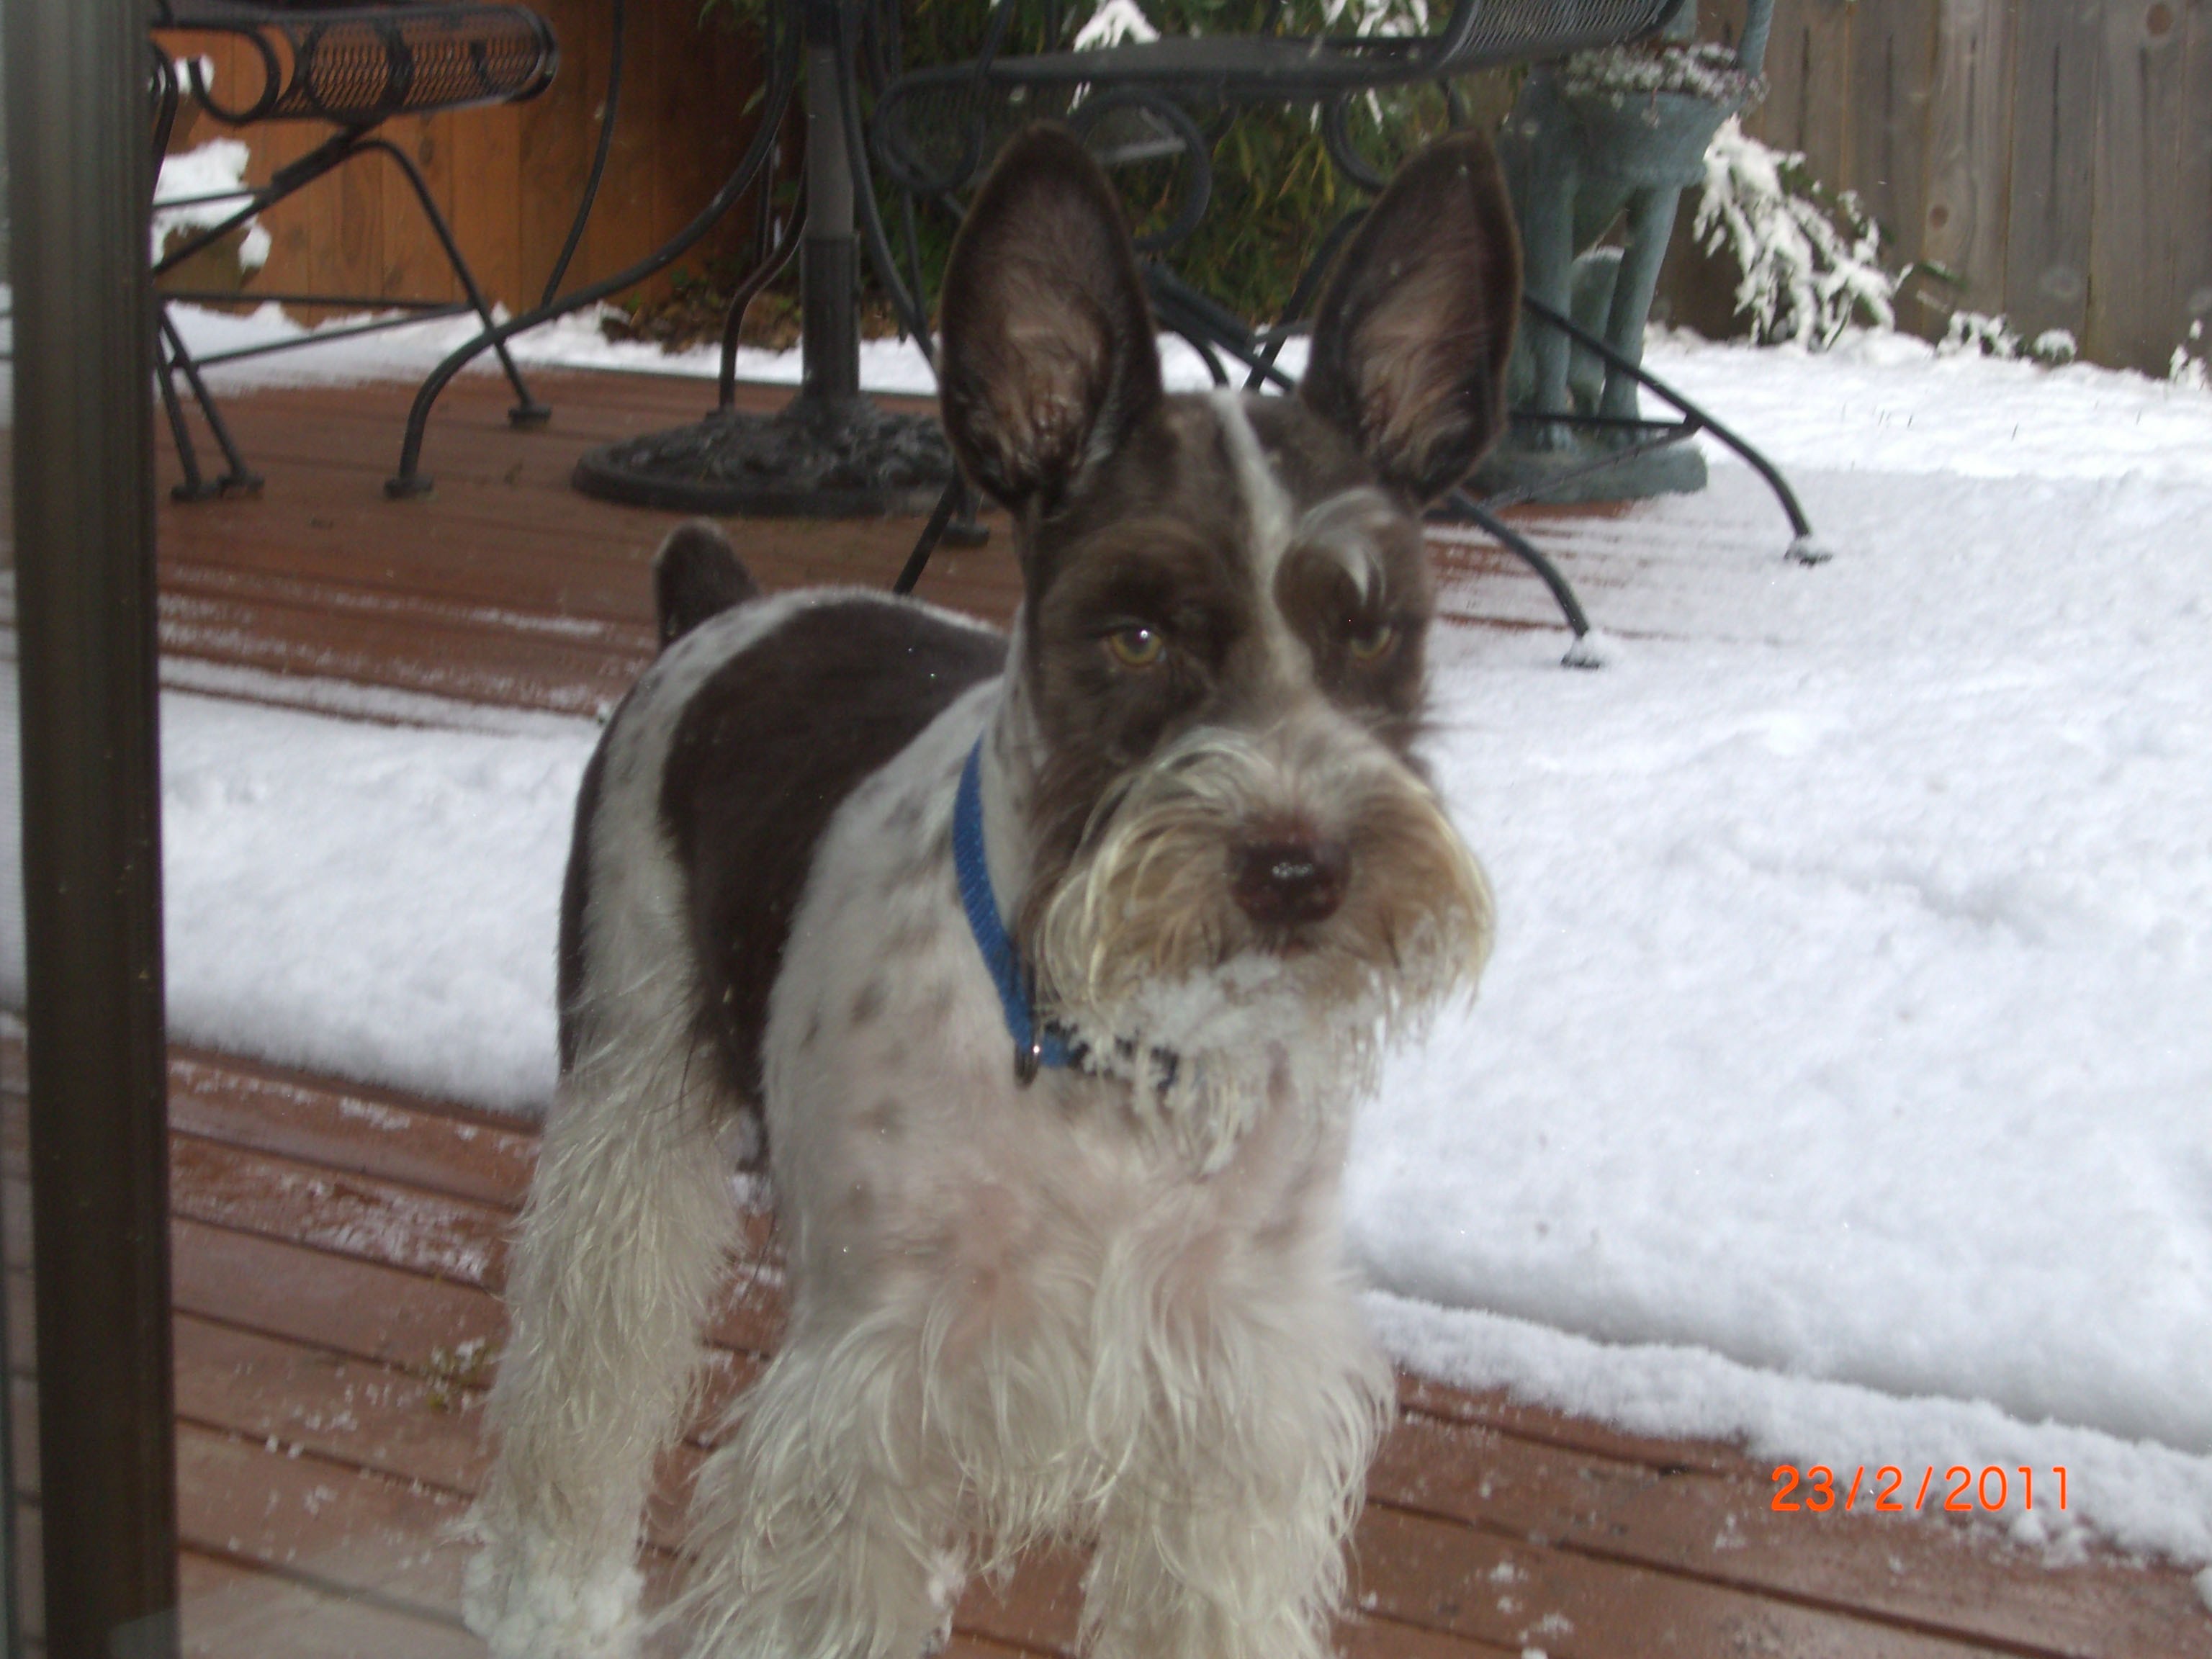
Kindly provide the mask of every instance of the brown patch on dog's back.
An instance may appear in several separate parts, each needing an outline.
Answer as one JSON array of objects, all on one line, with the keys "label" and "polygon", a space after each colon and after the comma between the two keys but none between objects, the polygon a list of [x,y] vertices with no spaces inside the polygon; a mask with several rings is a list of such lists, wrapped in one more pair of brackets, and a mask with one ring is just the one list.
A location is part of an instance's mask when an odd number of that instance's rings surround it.
[{"label": "brown patch on dog's back", "polygon": [[836,809],[860,781],[888,763],[963,691],[1003,669],[1004,640],[913,607],[859,599],[811,606],[729,661],[701,687],[679,719],[663,781],[660,811],[689,879],[691,920],[702,979],[702,1009],[732,1086],[747,1099],[759,1099],[767,1004],[817,843]]}]

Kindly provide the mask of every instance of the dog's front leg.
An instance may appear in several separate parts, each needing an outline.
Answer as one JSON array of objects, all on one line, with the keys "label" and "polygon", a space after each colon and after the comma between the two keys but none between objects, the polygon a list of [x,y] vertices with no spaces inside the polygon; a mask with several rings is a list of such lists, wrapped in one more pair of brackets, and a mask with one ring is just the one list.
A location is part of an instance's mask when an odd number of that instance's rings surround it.
[{"label": "dog's front leg", "polygon": [[737,1217],[712,1110],[686,1083],[692,1060],[681,1026],[662,1021],[649,1033],[586,1055],[562,1081],[508,1271],[511,1333],[489,1407],[501,1454],[471,1520],[484,1545],[467,1572],[465,1614],[499,1659],[629,1659],[639,1640],[637,1547],[641,1515],[658,1453],[675,1437],[690,1402],[702,1323],[726,1268]]},{"label": "dog's front leg", "polygon": [[1098,1547],[1085,1583],[1084,1644],[1090,1659],[1329,1659],[1329,1623],[1343,1599],[1345,1547],[1390,1400],[1390,1373],[1365,1334],[1348,1293],[1329,1285],[1304,1310],[1304,1324],[1220,1343],[1166,1389],[1196,1396],[1157,1404],[1137,1461],[1117,1481],[1102,1516]]},{"label": "dog's front leg", "polygon": [[826,1330],[803,1321],[738,1407],[734,1435],[702,1468],[692,1508],[690,1582],[674,1611],[694,1659],[919,1659],[942,1645],[965,1574],[954,1514],[958,1485],[941,1452],[926,1443],[912,1332],[856,1324]]}]

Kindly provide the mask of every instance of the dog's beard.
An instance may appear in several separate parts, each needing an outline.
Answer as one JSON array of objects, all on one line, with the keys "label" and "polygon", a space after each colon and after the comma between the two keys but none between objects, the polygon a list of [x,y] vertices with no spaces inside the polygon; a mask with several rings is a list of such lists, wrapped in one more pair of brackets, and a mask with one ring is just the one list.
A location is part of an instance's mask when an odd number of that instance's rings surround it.
[{"label": "dog's beard", "polygon": [[[1291,1091],[1315,1100],[1352,1100],[1371,1090],[1381,1055],[1455,994],[1472,994],[1491,945],[1492,908],[1486,881],[1429,786],[1395,757],[1335,715],[1323,713],[1256,735],[1219,727],[1197,730],[1108,790],[1071,863],[1036,903],[1025,953],[1036,968],[1040,1009],[1078,1038],[1090,1068],[1130,1079],[1137,1112],[1169,1127],[1205,1171],[1220,1167],[1258,1114]],[[1230,869],[1233,849],[1291,830],[1341,842],[1350,851],[1349,875],[1340,905],[1322,921],[1281,927],[1256,923],[1236,902]]]}]

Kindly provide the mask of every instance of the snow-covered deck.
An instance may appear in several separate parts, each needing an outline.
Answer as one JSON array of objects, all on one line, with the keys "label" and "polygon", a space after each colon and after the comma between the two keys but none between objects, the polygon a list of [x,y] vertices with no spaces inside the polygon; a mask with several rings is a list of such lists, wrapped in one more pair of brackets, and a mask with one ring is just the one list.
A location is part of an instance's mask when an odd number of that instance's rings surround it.
[{"label": "snow-covered deck", "polygon": [[[476,1407],[500,1340],[501,1237],[526,1185],[536,1137],[517,1121],[200,1053],[179,1053],[173,1068],[177,1332],[187,1638],[192,1651],[241,1659],[314,1653],[479,1654],[456,1616],[461,1549],[443,1534],[483,1471]],[[1358,1547],[1359,1609],[1341,1644],[1352,1656],[1815,1654],[2212,1656],[2212,1622],[2186,1572],[2130,1565],[2097,1551],[2065,1567],[1987,1528],[1888,1516],[1776,1512],[1771,1469],[1722,1446],[1635,1437],[1595,1422],[1408,1378],[1405,1415],[1375,1473]],[[541,372],[540,391],[558,411],[549,432],[510,432],[500,385],[466,379],[446,399],[425,456],[439,489],[424,501],[384,501],[407,398],[405,387],[268,389],[228,400],[243,444],[270,483],[262,500],[162,507],[163,635],[172,682],[259,699],[328,704],[333,679],[404,695],[355,698],[352,712],[407,721],[413,692],[573,714],[605,707],[651,650],[647,562],[668,516],[600,506],[567,489],[568,469],[586,443],[696,417],[712,398],[696,381]],[[770,586],[824,580],[887,584],[915,526],[768,523],[750,532],[745,556]],[[963,1604],[959,1648],[967,1655],[1065,1652],[1074,1634],[1073,1566],[1048,1560]],[[1552,625],[1541,589],[1492,551],[1443,546],[1452,622],[1481,630]],[[779,1307],[765,1260],[743,1265],[718,1336],[733,1382],[774,1347]],[[1002,540],[976,553],[940,553],[923,593],[1003,619],[1016,592]],[[1591,598],[1635,578],[1638,550],[1592,523],[1568,538],[1567,568]],[[665,1547],[694,1447],[674,1461],[654,1536]],[[10,1182],[23,1176],[19,1127],[9,1136]],[[239,668],[300,674],[293,688]]]}]

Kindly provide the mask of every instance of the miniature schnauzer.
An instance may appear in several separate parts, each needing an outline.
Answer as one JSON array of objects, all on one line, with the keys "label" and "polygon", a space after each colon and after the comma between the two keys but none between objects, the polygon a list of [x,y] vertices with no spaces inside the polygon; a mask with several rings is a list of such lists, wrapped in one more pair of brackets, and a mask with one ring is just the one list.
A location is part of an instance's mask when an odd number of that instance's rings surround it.
[{"label": "miniature schnauzer", "polygon": [[700,1340],[736,1239],[732,1158],[769,1170],[787,1256],[789,1325],[781,1351],[732,1411],[691,1496],[687,1581],[665,1617],[686,1651],[718,1659],[919,1659],[944,1643],[963,1582],[1051,1540],[1089,1545],[1081,1639],[1097,1659],[1320,1659],[1344,1590],[1344,1547],[1394,1395],[1340,1259],[1339,1191],[1352,1111],[1386,1045],[1479,975],[1492,932],[1486,883],[1416,761],[1432,592],[1416,514],[1465,474],[1498,430],[1519,282],[1510,211],[1487,145],[1463,135],[1416,157],[1375,205],[1326,286],[1297,396],[1167,395],[1132,244],[1104,175],[1065,131],[1037,127],[1013,142],[976,198],[947,266],[942,309],[943,422],[968,476],[1011,513],[1025,591],[1010,638],[931,606],[850,589],[762,596],[711,526],[677,531],[655,563],[663,649],[611,722],[584,777],[561,917],[561,1085],[509,1274],[514,1328],[490,1406],[502,1450],[477,1512],[467,1613],[503,1659],[629,1655],[641,1643],[640,1516],[657,1462],[695,1412]]}]

